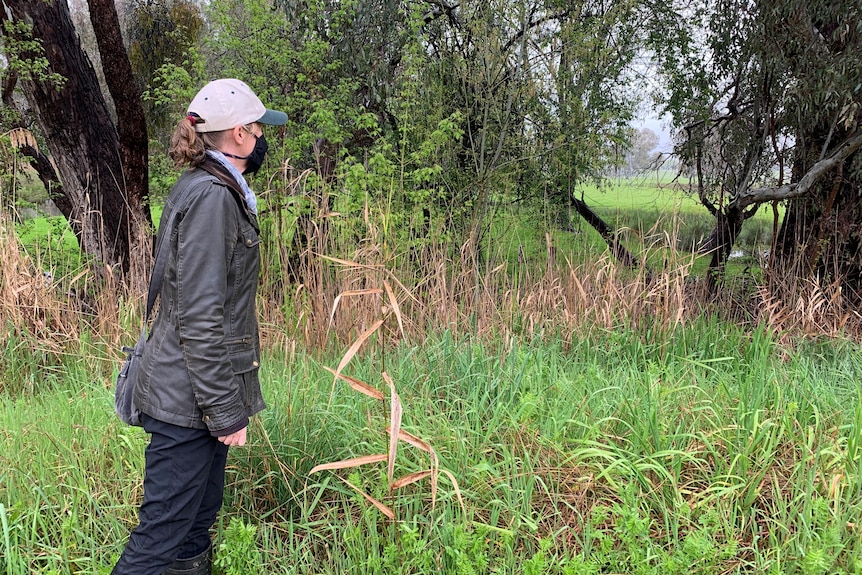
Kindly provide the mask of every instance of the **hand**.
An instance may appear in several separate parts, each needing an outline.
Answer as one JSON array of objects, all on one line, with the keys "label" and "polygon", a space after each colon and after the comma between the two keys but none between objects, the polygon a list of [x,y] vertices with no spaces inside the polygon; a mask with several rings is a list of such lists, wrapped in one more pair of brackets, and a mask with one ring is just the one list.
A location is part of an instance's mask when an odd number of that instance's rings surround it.
[{"label": "hand", "polygon": [[221,442],[229,446],[244,446],[246,442],[247,428],[246,427],[236,432],[226,436],[221,436],[216,438]]}]

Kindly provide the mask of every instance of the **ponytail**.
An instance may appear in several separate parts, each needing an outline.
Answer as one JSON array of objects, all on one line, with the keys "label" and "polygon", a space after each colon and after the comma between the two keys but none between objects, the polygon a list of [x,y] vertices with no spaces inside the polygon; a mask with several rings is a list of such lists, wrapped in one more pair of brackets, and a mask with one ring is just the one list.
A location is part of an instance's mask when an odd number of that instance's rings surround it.
[{"label": "ponytail", "polygon": [[169,156],[174,161],[174,167],[179,169],[185,166],[195,168],[204,160],[207,149],[217,149],[218,145],[223,138],[223,132],[208,132],[200,133],[196,131],[194,127],[197,120],[196,116],[189,115],[178,123],[171,137]]}]

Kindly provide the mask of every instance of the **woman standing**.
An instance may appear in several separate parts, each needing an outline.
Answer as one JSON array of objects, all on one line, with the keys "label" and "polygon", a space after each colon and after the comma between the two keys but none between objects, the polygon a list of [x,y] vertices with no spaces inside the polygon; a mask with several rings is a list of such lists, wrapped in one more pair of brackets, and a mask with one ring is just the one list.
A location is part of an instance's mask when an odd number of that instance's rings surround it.
[{"label": "woman standing", "polygon": [[159,311],[154,320],[142,362],[142,374],[135,386],[135,402],[142,413],[142,425],[151,438],[145,453],[144,499],[139,511],[139,521],[112,573],[117,575],[208,574],[212,571],[210,530],[222,505],[226,458],[229,446],[244,446],[250,417],[265,408],[258,379],[260,351],[256,310],[259,264],[259,232],[256,197],[242,175],[259,170],[267,149],[262,125],[283,125],[288,118],[285,113],[267,109],[245,83],[235,79],[219,79],[204,86],[189,105],[187,117],[180,122],[172,136],[170,155],[177,167],[189,166],[168,195],[161,221],[163,225],[175,211],[172,229],[160,226],[157,242],[166,242],[167,258],[160,293]]}]

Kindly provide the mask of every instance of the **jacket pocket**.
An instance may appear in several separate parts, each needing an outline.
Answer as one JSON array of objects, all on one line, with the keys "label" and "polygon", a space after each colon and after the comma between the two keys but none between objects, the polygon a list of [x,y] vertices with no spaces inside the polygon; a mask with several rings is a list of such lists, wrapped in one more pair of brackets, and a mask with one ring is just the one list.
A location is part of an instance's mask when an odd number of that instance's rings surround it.
[{"label": "jacket pocket", "polygon": [[229,353],[232,369],[235,374],[244,374],[258,369],[260,364],[255,348],[247,348],[245,349],[230,349]]},{"label": "jacket pocket", "polygon": [[248,415],[252,415],[265,407],[262,397],[258,373],[259,361],[256,351],[253,349],[231,350],[230,357],[235,381]]},{"label": "jacket pocket", "polygon": [[258,232],[250,225],[243,225],[241,231],[242,241],[243,245],[247,248],[252,248],[258,246],[260,243],[260,236]]}]

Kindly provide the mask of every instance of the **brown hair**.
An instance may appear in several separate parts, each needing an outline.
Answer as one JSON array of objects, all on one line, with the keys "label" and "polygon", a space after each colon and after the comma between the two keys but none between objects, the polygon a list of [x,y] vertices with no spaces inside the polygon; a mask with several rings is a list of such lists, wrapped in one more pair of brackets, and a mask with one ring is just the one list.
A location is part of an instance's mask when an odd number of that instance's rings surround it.
[{"label": "brown hair", "polygon": [[178,124],[171,137],[169,155],[177,169],[187,165],[192,168],[196,167],[204,160],[206,149],[218,149],[219,144],[223,141],[225,131],[197,133],[192,122],[189,118],[183,118]]}]

